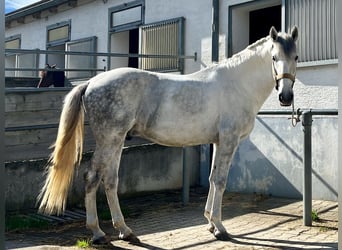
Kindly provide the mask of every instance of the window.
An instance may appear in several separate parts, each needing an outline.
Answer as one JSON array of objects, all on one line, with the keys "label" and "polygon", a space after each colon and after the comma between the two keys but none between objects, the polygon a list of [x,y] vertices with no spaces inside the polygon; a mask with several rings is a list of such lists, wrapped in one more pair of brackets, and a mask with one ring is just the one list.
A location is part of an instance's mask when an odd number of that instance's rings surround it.
[{"label": "window", "polygon": [[141,54],[146,55],[147,57],[144,57],[140,58],[140,68],[147,70],[156,71],[178,71],[183,72],[183,59],[175,58],[152,58],[147,55],[175,56],[183,55],[184,51],[184,34],[183,36],[184,28],[184,18],[178,18],[170,20],[164,21],[148,25],[142,26],[140,30],[141,36]]},{"label": "window", "polygon": [[[19,68],[34,69],[38,67],[39,57],[36,53],[27,54],[27,53],[22,54],[18,53],[14,53],[16,54],[6,54],[5,61],[5,68]],[[6,71],[6,76],[19,77],[37,77],[38,73],[37,70],[31,70],[33,71],[27,70],[23,71],[19,70],[13,71],[14,70],[10,70]],[[21,35],[16,35],[5,39],[5,49],[20,49],[21,47]]]},{"label": "window", "polygon": [[[96,69],[96,56],[74,55],[66,55],[65,60],[66,67],[64,68],[71,69]],[[98,41],[96,37],[87,38],[73,41],[66,43],[66,51],[87,52],[96,52],[97,45],[96,41]],[[97,73],[93,71],[90,70],[86,71],[66,71],[66,77],[70,79],[73,78],[90,78]]]},{"label": "window", "polygon": [[280,31],[281,29],[282,18],[281,13],[281,8],[282,0],[267,0],[262,1],[254,1],[236,5],[229,6],[229,19],[228,52],[229,57],[238,52],[246,48],[250,44],[263,37],[267,36],[271,27],[273,26]]},{"label": "window", "polygon": [[298,41],[298,53],[300,62],[318,61],[325,60],[337,59],[336,38],[336,27],[335,23],[336,17],[336,0],[286,0],[286,30],[290,29],[293,25],[298,25],[301,35]]},{"label": "window", "polygon": [[[21,37],[20,35],[16,35],[5,39],[5,49],[20,49],[21,45]],[[7,54],[6,52],[5,61],[5,68],[15,68],[16,66],[17,56],[14,54]],[[13,76],[14,76],[19,73],[15,71],[6,71],[6,77]]]},{"label": "window", "polygon": [[275,26],[278,31],[289,31],[295,25],[299,28],[300,36],[297,43],[298,47],[299,62],[321,62],[337,59],[336,38],[336,4],[337,0],[264,0],[260,1],[255,1],[229,6],[229,20],[228,43],[228,56],[231,56],[245,48],[249,44],[264,36],[266,36],[271,26]]},{"label": "window", "polygon": [[[65,51],[65,46],[66,42],[70,41],[71,33],[71,20],[67,21],[66,21],[54,24],[47,27],[47,50],[58,51]],[[47,54],[46,59],[46,63],[52,65],[56,64],[58,68],[64,68],[65,66],[65,56],[62,54]]]},{"label": "window", "polygon": [[109,15],[110,29],[109,27],[110,32],[114,32],[133,29],[133,27],[137,28],[144,23],[144,1],[142,0],[137,0],[139,1],[135,1],[114,7],[109,9]]},{"label": "window", "polygon": [[20,49],[21,43],[21,36],[19,35],[15,35],[17,36],[12,36],[8,38],[5,39],[5,49]]},{"label": "window", "polygon": [[268,7],[252,11],[249,14],[249,44],[251,44],[264,37],[268,35],[269,33],[270,27],[273,26],[279,31],[281,30],[281,6],[279,5],[275,5],[277,6]]},{"label": "window", "polygon": [[47,27],[47,46],[55,46],[53,45],[64,43],[70,40],[70,33],[71,21],[65,21],[67,22],[63,22],[52,25]]}]

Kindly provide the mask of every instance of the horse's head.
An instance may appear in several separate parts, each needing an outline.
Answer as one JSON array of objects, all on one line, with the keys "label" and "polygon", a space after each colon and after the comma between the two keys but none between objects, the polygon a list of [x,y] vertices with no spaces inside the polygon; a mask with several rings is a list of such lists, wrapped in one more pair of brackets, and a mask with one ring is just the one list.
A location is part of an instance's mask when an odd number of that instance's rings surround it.
[{"label": "horse's head", "polygon": [[297,61],[298,58],[296,50],[296,45],[295,43],[298,37],[298,30],[296,26],[294,26],[291,31],[291,34],[278,33],[273,26],[270,30],[270,36],[273,42],[272,47],[271,53],[272,57],[272,67],[273,75],[275,82],[275,87],[278,92],[279,99],[281,106],[290,106],[293,101],[293,87],[295,80]]},{"label": "horse's head", "polygon": [[64,71],[55,70],[53,71],[49,71],[49,69],[57,69],[55,64],[51,66],[48,64],[46,64],[45,69],[48,69],[44,71],[40,71],[40,80],[37,87],[39,88],[44,87],[48,87],[52,85],[53,85],[56,87],[63,87],[65,78]]}]

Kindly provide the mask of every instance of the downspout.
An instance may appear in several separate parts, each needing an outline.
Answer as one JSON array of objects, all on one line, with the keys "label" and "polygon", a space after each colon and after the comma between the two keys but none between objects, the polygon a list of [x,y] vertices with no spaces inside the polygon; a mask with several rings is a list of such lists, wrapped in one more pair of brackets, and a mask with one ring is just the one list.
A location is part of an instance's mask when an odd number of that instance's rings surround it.
[{"label": "downspout", "polygon": [[218,62],[219,60],[219,0],[212,0],[212,62]]},{"label": "downspout", "polygon": [[[218,62],[219,60],[219,0],[212,0],[212,58],[212,62]],[[211,155],[210,144],[203,144],[200,148],[200,185],[205,187],[209,187],[209,182],[208,182],[210,170],[211,160]]]}]

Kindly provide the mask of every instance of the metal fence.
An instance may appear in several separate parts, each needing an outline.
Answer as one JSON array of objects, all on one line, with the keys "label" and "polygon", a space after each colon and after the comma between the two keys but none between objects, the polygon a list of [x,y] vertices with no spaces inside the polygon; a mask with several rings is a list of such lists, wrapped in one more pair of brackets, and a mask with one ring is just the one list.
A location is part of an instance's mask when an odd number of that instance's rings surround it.
[{"label": "metal fence", "polygon": [[[169,59],[176,59],[180,60],[191,59],[197,62],[197,53],[194,53],[194,55],[172,55],[150,54],[115,53],[95,52],[67,51],[50,50],[30,49],[5,49],[5,59],[13,58],[10,60],[6,61],[5,72],[15,72],[14,76],[20,76],[19,72],[30,72],[27,76],[38,77],[39,71],[53,71],[55,70],[69,72],[92,72],[92,76],[99,72],[105,71],[109,68],[110,58],[135,58],[146,59],[150,58]],[[60,55],[65,57],[68,56],[81,56],[86,58],[95,57],[95,62],[92,66],[89,62],[89,67],[77,68],[62,67],[54,69],[48,69],[40,67],[41,63],[40,62],[40,55]],[[100,62],[102,57],[102,61],[107,61],[107,65],[102,68],[97,68],[96,63],[99,59]],[[29,57],[29,59],[24,60],[24,56]],[[158,71],[164,71],[161,67]],[[178,70],[178,68],[174,68],[174,72]],[[170,67],[165,70],[170,71]],[[28,61],[30,63],[24,63]],[[10,74],[5,74],[8,76]]]}]

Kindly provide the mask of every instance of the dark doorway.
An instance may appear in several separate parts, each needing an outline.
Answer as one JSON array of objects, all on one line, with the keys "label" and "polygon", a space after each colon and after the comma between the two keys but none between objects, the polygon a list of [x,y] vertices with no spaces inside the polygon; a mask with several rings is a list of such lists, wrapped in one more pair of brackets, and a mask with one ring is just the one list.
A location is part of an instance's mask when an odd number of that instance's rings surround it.
[{"label": "dark doorway", "polygon": [[281,31],[281,6],[279,5],[280,6],[275,6],[257,10],[253,11],[250,12],[249,17],[249,23],[250,27],[249,34],[249,44],[253,43],[263,37],[267,36],[269,33],[270,28],[273,26],[275,27],[277,31]]},{"label": "dark doorway", "polygon": [[[129,53],[132,54],[138,54],[139,52],[139,29],[133,29],[129,31]],[[139,66],[139,58],[137,57],[129,57],[128,66],[134,68],[138,68]]]}]

